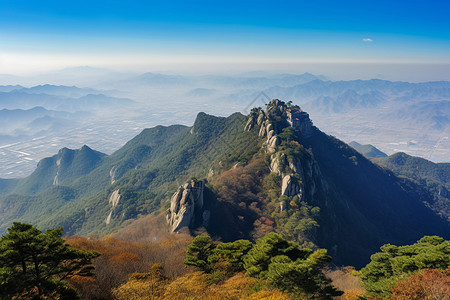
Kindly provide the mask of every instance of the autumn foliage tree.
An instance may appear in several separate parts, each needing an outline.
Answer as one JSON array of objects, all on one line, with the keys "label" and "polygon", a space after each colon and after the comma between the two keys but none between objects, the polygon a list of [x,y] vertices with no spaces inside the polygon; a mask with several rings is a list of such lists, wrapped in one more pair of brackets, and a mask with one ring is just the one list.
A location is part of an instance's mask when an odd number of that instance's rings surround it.
[{"label": "autumn foliage tree", "polygon": [[119,287],[113,290],[113,294],[117,300],[122,300],[158,299],[163,296],[166,286],[169,282],[169,277],[163,274],[163,269],[162,265],[158,264],[154,264],[151,268],[149,272],[143,273],[136,273],[132,274],[127,282]]},{"label": "autumn foliage tree", "polygon": [[126,283],[130,278],[133,273],[148,273],[151,268],[154,264],[161,264],[164,270],[164,274],[172,278],[178,277],[186,274],[190,270],[184,266],[184,258],[187,247],[192,240],[192,237],[181,234],[167,236],[159,240],[143,243],[126,241],[117,239],[111,236],[107,236],[103,238],[89,238],[77,236],[73,236],[66,239],[67,244],[75,248],[85,250],[94,250],[102,254],[101,256],[94,259],[93,264],[95,267],[95,276],[91,278],[73,277],[68,280],[70,285],[76,288],[77,292],[85,299],[106,300],[115,299],[111,291]]},{"label": "autumn foliage tree", "polygon": [[392,291],[392,300],[398,300],[406,299],[417,300],[450,299],[450,266],[446,271],[442,271],[434,269],[424,269],[417,274],[411,276],[407,281],[398,281]]}]

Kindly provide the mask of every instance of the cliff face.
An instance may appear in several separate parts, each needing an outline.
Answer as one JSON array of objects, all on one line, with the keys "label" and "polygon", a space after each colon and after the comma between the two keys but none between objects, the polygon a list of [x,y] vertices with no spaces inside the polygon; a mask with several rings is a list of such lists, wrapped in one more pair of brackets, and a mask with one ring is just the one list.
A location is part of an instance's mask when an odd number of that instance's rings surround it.
[{"label": "cliff face", "polygon": [[209,219],[209,211],[203,209],[204,203],[204,199],[203,195],[204,191],[204,181],[196,181],[192,180],[192,181],[178,188],[178,189],[171,198],[170,207],[168,211],[167,220],[171,231],[175,232],[179,230],[183,227],[192,227],[195,221],[195,216],[201,215],[203,225],[207,227]]}]

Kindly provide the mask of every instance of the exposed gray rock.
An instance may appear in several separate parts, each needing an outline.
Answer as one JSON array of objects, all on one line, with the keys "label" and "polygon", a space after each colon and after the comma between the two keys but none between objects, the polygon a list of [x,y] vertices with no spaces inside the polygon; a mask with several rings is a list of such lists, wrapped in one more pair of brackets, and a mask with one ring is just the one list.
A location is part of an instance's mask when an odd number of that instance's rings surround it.
[{"label": "exposed gray rock", "polygon": [[59,178],[60,170],[61,158],[59,158],[56,162],[57,167],[57,171],[53,181],[53,185],[59,185]]},{"label": "exposed gray rock", "polygon": [[246,124],[244,128],[244,131],[249,131],[257,126],[260,126],[265,120],[266,119],[264,111],[260,108],[254,112],[253,109]]},{"label": "exposed gray rock", "polygon": [[249,131],[253,128],[256,123],[256,121],[253,116],[250,116],[244,128],[244,131]]},{"label": "exposed gray rock", "polygon": [[295,177],[291,175],[287,175],[283,178],[282,183],[282,190],[281,194],[283,195],[290,196],[294,196],[296,195],[301,196],[302,191],[299,183]]},{"label": "exposed gray rock", "polygon": [[289,167],[293,172],[298,173],[301,169],[300,164],[301,163],[297,161],[295,162],[289,162]]},{"label": "exposed gray rock", "polygon": [[119,189],[118,189],[114,191],[113,191],[110,196],[108,202],[108,203],[112,205],[113,208],[116,207],[119,202],[120,198]]},{"label": "exposed gray rock", "polygon": [[314,126],[310,118],[309,119],[309,114],[301,110],[288,110],[286,113],[287,120],[292,127],[296,130],[301,132],[301,134],[305,137],[309,137],[312,135]]},{"label": "exposed gray rock", "polygon": [[172,232],[177,231],[183,227],[187,226],[191,226],[193,224],[196,211],[201,211],[203,207],[203,203],[204,181],[191,181],[178,189],[174,194],[171,199],[171,204],[168,213],[167,219]]},{"label": "exposed gray rock", "polygon": [[111,210],[105,221],[106,225],[109,225],[111,221],[112,215],[112,210]]},{"label": "exposed gray rock", "polygon": [[282,175],[284,172],[286,164],[286,155],[283,153],[275,153],[271,155],[271,158],[270,171],[279,174],[277,175]]},{"label": "exposed gray rock", "polygon": [[114,209],[118,204],[120,200],[121,197],[119,193],[119,189],[115,189],[111,194],[108,200],[108,203],[112,205],[110,212],[107,217],[105,221],[106,224],[109,225],[111,221],[112,215]]},{"label": "exposed gray rock", "polygon": [[259,113],[257,121],[257,125],[261,125],[265,119],[266,117],[264,112],[261,108],[259,111]]},{"label": "exposed gray rock", "polygon": [[259,133],[259,136],[262,137],[266,136],[266,127],[264,123],[262,124],[261,125]]},{"label": "exposed gray rock", "polygon": [[213,177],[215,173],[214,169],[212,168],[210,168],[209,172],[208,170],[207,178],[209,179]]},{"label": "exposed gray rock", "polygon": [[116,180],[115,176],[116,174],[117,168],[118,167],[114,166],[110,169],[109,175],[111,180],[111,184],[114,184]]},{"label": "exposed gray rock", "polygon": [[268,140],[269,140],[275,135],[275,131],[274,130],[270,130],[269,132],[268,130],[267,139]]},{"label": "exposed gray rock", "polygon": [[276,135],[274,136],[268,141],[268,145],[267,148],[270,153],[276,152],[275,151],[276,146],[278,146],[280,142],[279,141],[278,137]]}]

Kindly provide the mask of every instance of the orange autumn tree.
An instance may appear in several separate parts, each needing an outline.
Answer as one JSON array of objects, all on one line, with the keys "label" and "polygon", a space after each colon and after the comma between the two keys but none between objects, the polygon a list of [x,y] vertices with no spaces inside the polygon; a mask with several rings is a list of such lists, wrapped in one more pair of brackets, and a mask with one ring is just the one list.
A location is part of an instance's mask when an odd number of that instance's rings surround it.
[{"label": "orange autumn tree", "polygon": [[435,269],[425,269],[417,274],[412,276],[407,281],[398,281],[394,289],[392,287],[392,300],[398,300],[406,299],[417,300],[450,299],[450,267],[448,267],[446,271],[442,271]]}]

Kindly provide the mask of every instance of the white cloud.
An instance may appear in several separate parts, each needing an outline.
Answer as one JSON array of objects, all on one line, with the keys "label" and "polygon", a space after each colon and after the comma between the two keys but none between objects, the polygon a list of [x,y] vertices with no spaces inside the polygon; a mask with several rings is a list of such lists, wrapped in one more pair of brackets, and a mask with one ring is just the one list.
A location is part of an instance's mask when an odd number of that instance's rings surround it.
[{"label": "white cloud", "polygon": [[363,38],[362,41],[365,42],[373,42],[373,39],[369,38]]}]

